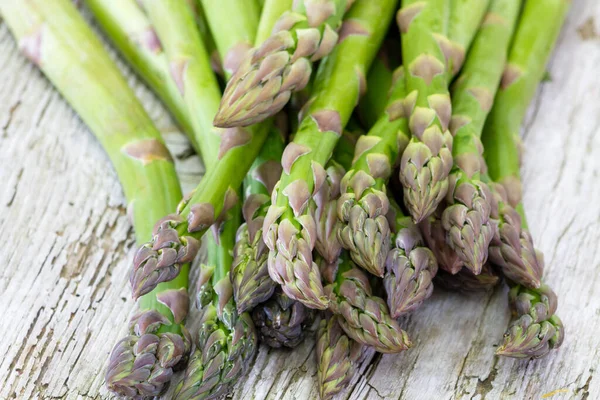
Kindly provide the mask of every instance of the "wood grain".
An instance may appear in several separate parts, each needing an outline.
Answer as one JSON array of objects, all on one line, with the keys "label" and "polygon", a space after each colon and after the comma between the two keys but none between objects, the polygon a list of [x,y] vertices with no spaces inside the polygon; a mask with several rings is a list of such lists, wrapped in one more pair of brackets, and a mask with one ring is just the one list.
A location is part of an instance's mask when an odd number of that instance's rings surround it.
[{"label": "wood grain", "polygon": [[[117,338],[124,334],[127,319],[133,307],[127,280],[134,239],[124,208],[124,200],[117,178],[99,144],[44,77],[19,54],[5,24],[0,25],[0,209],[0,309],[6,317],[0,325],[0,399],[111,399],[102,382],[109,352]],[[546,280],[560,296],[559,313],[568,331],[564,346],[543,360],[521,361],[493,357],[509,319],[505,288],[492,293],[468,296],[438,291],[423,308],[403,322],[417,346],[403,355],[370,355],[340,399],[600,399],[600,378],[595,374],[600,366],[600,274],[600,77],[600,2],[593,0],[575,1],[549,67],[550,80],[542,84],[523,129],[526,148],[523,169],[525,207],[536,244],[545,254],[547,267]],[[293,352],[261,348],[249,376],[237,389],[233,399],[316,399],[314,341],[309,339]],[[193,188],[202,175],[202,165],[156,99],[120,62],[140,98],[164,135],[176,159],[184,190]]]}]

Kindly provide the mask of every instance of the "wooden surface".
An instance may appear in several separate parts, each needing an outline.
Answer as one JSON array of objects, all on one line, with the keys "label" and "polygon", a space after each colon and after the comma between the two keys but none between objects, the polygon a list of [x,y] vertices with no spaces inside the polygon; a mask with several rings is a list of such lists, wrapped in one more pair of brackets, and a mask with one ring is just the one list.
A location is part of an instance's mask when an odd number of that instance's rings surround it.
[{"label": "wooden surface", "polygon": [[[111,399],[102,383],[108,356],[116,340],[125,334],[126,322],[133,306],[127,281],[134,240],[118,181],[101,147],[65,102],[37,70],[16,52],[15,45],[4,24],[0,25],[0,306],[3,317],[0,324],[0,399]],[[423,308],[403,322],[417,346],[402,355],[370,356],[361,373],[340,398],[370,399],[600,399],[599,353],[600,341],[600,151],[600,1],[575,0],[549,68],[551,78],[539,91],[524,129],[526,152],[523,169],[525,206],[537,246],[546,253],[546,280],[560,296],[559,314],[566,325],[567,338],[562,348],[543,360],[523,361],[496,358],[493,354],[509,321],[505,289],[472,297],[438,291]],[[251,373],[235,392],[234,399],[316,399],[314,341],[309,339],[293,352],[260,349]],[[176,158],[185,190],[192,188],[202,174],[201,164],[153,96],[128,72],[136,91],[164,134]]]}]

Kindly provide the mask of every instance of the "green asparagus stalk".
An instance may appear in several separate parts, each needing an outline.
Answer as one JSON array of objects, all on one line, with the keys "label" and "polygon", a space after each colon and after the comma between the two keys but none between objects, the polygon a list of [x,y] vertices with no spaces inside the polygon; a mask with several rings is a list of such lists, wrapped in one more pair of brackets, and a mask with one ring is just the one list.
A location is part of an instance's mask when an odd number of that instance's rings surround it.
[{"label": "green asparagus stalk", "polygon": [[234,251],[235,262],[230,274],[237,306],[239,313],[250,310],[260,303],[264,302],[269,299],[275,290],[276,284],[270,277],[268,271],[268,255],[269,251],[263,240],[262,234],[264,217],[270,204],[270,195],[281,173],[282,168],[280,162],[284,147],[283,134],[273,126],[268,138],[251,168],[244,182],[245,192],[245,199],[243,212],[246,223],[242,224],[237,233],[237,241]]},{"label": "green asparagus stalk", "polygon": [[[178,180],[169,154],[152,122],[101,44],[69,0],[45,0],[37,1],[0,3],[0,13],[17,39],[24,54],[41,69],[85,122],[98,139],[110,158],[124,190],[138,241],[142,242],[152,235],[151,219],[172,211],[181,197]],[[130,319],[129,335],[117,343],[111,354],[106,379],[109,389],[118,394],[132,397],[158,395],[166,388],[175,368],[186,360],[190,345],[189,337],[183,325],[188,309],[188,271],[184,268],[178,279],[162,285],[140,299],[138,312]]]},{"label": "green asparagus stalk", "polygon": [[204,10],[199,0],[186,0],[192,10],[197,28],[207,52],[210,56],[210,61],[212,70],[217,76],[222,77],[224,76],[224,72],[220,54],[219,53],[218,49],[207,22]]},{"label": "green asparagus stalk", "polygon": [[390,245],[390,230],[386,215],[389,209],[389,201],[386,191],[386,185],[400,151],[404,149],[408,140],[408,131],[407,120],[403,113],[403,103],[405,95],[404,70],[401,66],[394,72],[393,87],[386,108],[376,123],[366,136],[362,136],[358,140],[351,169],[346,174],[341,183],[341,194],[338,204],[338,216],[343,226],[340,232],[339,239],[343,246],[349,251],[352,258],[358,265],[375,275],[383,277],[386,259]]},{"label": "green asparagus stalk", "polygon": [[197,285],[197,301],[202,317],[195,350],[185,371],[183,380],[179,383],[175,395],[175,399],[182,400],[216,398],[227,394],[237,382],[239,378],[245,374],[258,347],[258,339],[250,315],[246,313],[238,313],[232,293],[229,271],[233,260],[232,253],[235,242],[235,231],[240,222],[241,206],[237,204],[230,212],[229,218],[224,224],[223,229],[218,236],[219,242],[215,245],[209,243],[207,264],[201,266],[201,272]]},{"label": "green asparagus stalk", "polygon": [[197,132],[202,132],[198,136],[202,159],[206,165],[214,165],[218,157],[218,153],[211,153],[207,149],[218,148],[225,133],[212,127],[212,119],[217,111],[220,100],[220,89],[215,76],[210,66],[210,57],[202,41],[191,9],[185,0],[140,0],[139,2],[144,8],[164,48],[169,64],[170,73],[180,92],[187,107],[193,128]]},{"label": "green asparagus stalk", "polygon": [[395,246],[387,255],[385,275],[383,281],[387,296],[387,302],[392,318],[398,318],[417,309],[433,292],[432,280],[436,276],[438,269],[437,261],[432,251],[424,245],[423,239],[417,227],[409,216],[405,216],[399,206],[391,199],[390,216],[393,223],[392,230],[395,234]]},{"label": "green asparagus stalk", "polygon": [[451,0],[450,16],[448,30],[448,37],[452,44],[452,76],[456,75],[461,69],[468,50],[487,12],[489,12],[488,7],[491,0]]},{"label": "green asparagus stalk", "polygon": [[326,264],[330,272],[324,273],[327,281],[332,281],[325,288],[325,292],[330,301],[330,310],[341,317],[339,322],[346,334],[354,340],[364,345],[373,347],[377,351],[383,353],[397,353],[408,349],[412,344],[407,334],[390,315],[386,302],[381,298],[374,295],[367,275],[352,262],[347,252],[343,252],[336,266]]},{"label": "green asparagus stalk", "polygon": [[544,73],[544,69],[565,18],[570,2],[566,0],[550,0],[543,2],[526,2],[513,42],[500,87],[495,99],[494,106],[484,128],[483,141],[490,178],[497,182],[491,187],[498,200],[498,236],[494,238],[490,247],[490,260],[500,267],[512,286],[511,298],[517,317],[505,335],[503,345],[496,351],[499,355],[521,358],[542,357],[552,349],[559,347],[563,341],[564,329],[560,320],[555,314],[557,306],[556,296],[546,285],[542,284],[543,256],[535,250],[531,236],[528,231],[521,201],[521,182],[519,172],[519,147],[516,139],[527,108]]},{"label": "green asparagus stalk", "polygon": [[198,141],[195,136],[185,103],[175,82],[170,76],[169,65],[159,40],[147,17],[134,0],[122,0],[117,3],[113,0],[86,0],[86,3],[103,30],[129,63],[157,95],[166,106],[184,132],[188,134],[196,151],[200,153]]},{"label": "green asparagus stalk", "polygon": [[[213,398],[227,394],[246,372],[257,349],[258,339],[250,315],[238,309],[231,279],[234,248],[236,244],[236,234],[241,222],[241,207],[239,203],[229,213],[220,230],[207,238],[208,265],[202,265],[198,287],[198,306],[202,314],[202,323],[198,333],[196,349],[192,355],[191,362],[185,372],[183,381],[179,384],[176,395],[178,400]],[[237,28],[225,30],[219,23],[223,15],[210,7],[204,7],[208,22],[217,39],[217,46],[224,60],[225,72],[229,73],[232,67],[231,58],[226,54],[235,54],[249,41],[253,41],[258,21],[258,11],[256,7],[243,8],[249,6],[246,1],[238,0],[239,4],[227,3],[228,10],[244,10],[246,23],[234,20]],[[219,152],[219,148],[213,148],[206,151]],[[215,167],[207,164],[209,170]]]},{"label": "green asparagus stalk", "polygon": [[[210,139],[201,144],[202,149],[211,149],[218,148],[218,151],[208,152],[211,156],[204,159],[206,165],[211,166],[195,191],[178,206],[177,213],[166,217],[159,221],[155,234],[151,241],[141,246],[137,253],[142,255],[135,260],[132,280],[135,290],[134,295],[138,296],[155,287],[158,283],[167,281],[177,276],[182,265],[181,259],[193,259],[197,252],[198,246],[191,247],[190,243],[196,244],[210,226],[225,219],[226,213],[237,201],[237,192],[247,171],[259,152],[268,132],[268,124],[254,127],[219,130],[212,128],[212,115],[207,121],[209,106],[205,109],[201,104],[212,103],[212,110],[216,110],[220,97],[215,96],[213,88],[214,77],[209,69],[205,68],[208,64],[206,52],[202,48],[202,42],[193,38],[199,35],[192,23],[191,9],[181,0],[171,0],[163,2],[156,0],[144,0],[145,7],[171,62],[171,66],[176,65],[174,77],[176,82],[181,82],[184,89],[191,87],[188,93],[189,108],[198,107],[196,118],[207,124],[203,136],[212,137],[217,130],[220,143]],[[199,81],[198,77],[210,73],[211,77],[205,83]],[[204,91],[201,86],[205,84],[212,89]],[[178,68],[189,64],[194,67]],[[190,74],[195,75],[189,79],[185,78]]]},{"label": "green asparagus stalk", "polygon": [[[264,4],[262,8],[260,19],[256,36],[261,38],[265,38],[265,40],[271,36],[274,27],[276,23],[283,14],[292,10],[293,0],[264,0]],[[262,43],[257,42],[255,46],[260,46]]]},{"label": "green asparagus stalk", "polygon": [[404,0],[397,16],[398,23],[402,36],[402,53],[405,70],[407,96],[403,105],[409,118],[409,127],[412,138],[402,156],[400,164],[400,181],[404,188],[404,201],[416,223],[432,214],[443,199],[448,189],[448,175],[452,166],[452,136],[448,129],[452,113],[452,107],[448,90],[449,73],[454,49],[447,36],[450,10],[450,0]]},{"label": "green asparagus stalk", "polygon": [[499,236],[490,245],[490,260],[500,267],[504,275],[517,283],[533,288],[540,287],[543,270],[542,259],[536,255],[524,216],[510,209],[521,209],[521,190],[519,152],[515,138],[519,136],[519,130],[525,115],[526,110],[544,73],[546,64],[559,33],[568,9],[569,2],[565,0],[550,0],[542,4],[535,2],[526,2],[513,42],[501,84],[486,124],[482,138],[485,150],[485,157],[491,179],[505,187],[505,194],[498,185]]},{"label": "green asparagus stalk", "polygon": [[557,307],[557,298],[553,291],[547,286],[543,285],[536,289],[530,289],[516,284],[509,293],[510,302],[518,317],[511,325],[505,334],[503,344],[497,349],[496,354],[515,358],[540,358],[545,356],[553,349],[560,347],[564,339],[564,327],[559,317],[555,314]]},{"label": "green asparagus stalk", "polygon": [[457,253],[448,245],[446,240],[447,234],[443,227],[441,218],[442,214],[446,207],[446,203],[442,202],[438,207],[435,212],[420,223],[418,225],[428,247],[432,250],[438,263],[439,268],[453,275],[458,273],[463,267],[464,263],[459,257]]},{"label": "green asparagus stalk", "polygon": [[[399,37],[397,42],[388,38],[387,37],[373,62],[367,76],[367,89],[364,95],[360,100],[357,110],[358,115],[363,125],[369,129],[373,127],[377,121],[384,112],[388,104],[389,93],[392,87],[394,72],[399,66],[396,53],[399,53],[398,49],[400,48]],[[382,96],[385,92],[388,96]]]},{"label": "green asparagus stalk", "polygon": [[453,114],[450,128],[454,136],[453,150],[454,166],[449,178],[450,186],[446,199],[448,204],[442,215],[442,224],[447,234],[447,243],[456,252],[467,268],[475,274],[479,274],[488,258],[488,248],[496,227],[490,216],[494,200],[487,184],[481,180],[481,173],[486,167],[482,156],[483,148],[480,139],[486,117],[489,112],[506,63],[510,41],[521,6],[521,0],[492,0],[489,10],[468,54],[465,65],[452,91],[452,100]]},{"label": "green asparagus stalk", "polygon": [[[250,310],[260,303],[267,301],[273,294],[276,284],[270,277],[268,273],[268,249],[263,240],[262,230],[264,218],[270,204],[270,197],[273,189],[282,171],[280,162],[284,146],[284,129],[276,123],[271,126],[269,135],[258,156],[254,162],[244,181],[245,200],[243,210],[245,221],[237,232],[237,240],[234,252],[234,263],[230,276],[239,313]],[[287,0],[275,3],[269,0],[259,22],[259,32],[257,33],[256,44],[260,44],[269,37],[272,28],[283,13],[291,9],[291,0],[286,8]]]},{"label": "green asparagus stalk", "polygon": [[308,327],[313,323],[315,315],[315,310],[305,307],[301,302],[290,299],[279,288],[270,299],[254,308],[252,315],[253,321],[258,331],[260,340],[262,342],[273,348],[293,348],[299,345],[304,339],[306,335]]},{"label": "green asparagus stalk", "polygon": [[443,270],[439,271],[434,280],[435,286],[443,288],[447,290],[461,292],[466,294],[476,292],[483,292],[490,291],[500,283],[500,278],[487,262],[483,267],[481,272],[477,275],[473,274],[468,268],[462,268],[457,274],[453,275]]},{"label": "green asparagus stalk", "polygon": [[322,400],[328,400],[343,390],[353,377],[361,360],[367,351],[368,347],[357,342],[347,336],[341,327],[338,321],[339,316],[335,316],[327,315],[321,319],[317,334],[316,352],[317,362],[317,374],[319,386],[319,393]]},{"label": "green asparagus stalk", "polygon": [[292,92],[300,90],[308,83],[312,70],[312,63],[331,53],[338,40],[337,32],[341,25],[344,14],[354,0],[300,0],[293,3],[293,11],[283,15],[277,23],[270,38],[245,56],[239,69],[229,81],[224,93],[219,111],[214,121],[215,125],[222,127],[245,126],[259,122],[279,112],[289,100]]},{"label": "green asparagus stalk", "polygon": [[[201,4],[218,49],[229,49],[226,53],[221,55],[224,70],[228,78],[235,72],[247,53],[253,46],[260,14],[258,4],[254,1],[226,0],[215,1],[209,0],[198,0]],[[216,32],[224,32],[226,26],[227,29],[226,34],[216,34]]]},{"label": "green asparagus stalk", "polygon": [[316,223],[309,210],[308,206],[326,178],[325,166],[330,157],[359,97],[365,74],[387,29],[386,17],[390,15],[396,4],[395,0],[372,1],[358,0],[348,13],[340,34],[340,42],[331,55],[320,65],[311,100],[293,142],[287,146],[282,157],[283,173],[273,193],[272,202],[264,222],[263,237],[270,250],[269,261],[269,273],[272,278],[283,286],[283,292],[291,298],[302,302],[310,308],[325,309],[328,302],[324,294],[318,267],[313,261],[312,254],[316,238]]}]

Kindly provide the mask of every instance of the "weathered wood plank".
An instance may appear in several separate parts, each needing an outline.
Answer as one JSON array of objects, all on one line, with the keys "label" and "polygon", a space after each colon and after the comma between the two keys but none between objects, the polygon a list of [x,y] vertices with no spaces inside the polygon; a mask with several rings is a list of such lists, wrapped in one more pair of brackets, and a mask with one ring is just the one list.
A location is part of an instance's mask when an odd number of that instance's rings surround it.
[{"label": "weathered wood plank", "polygon": [[[124,208],[124,199],[110,163],[91,134],[40,73],[19,56],[4,24],[0,26],[0,181],[0,230],[4,239],[0,254],[0,308],[8,317],[0,327],[0,399],[60,398],[69,399],[111,399],[103,385],[104,368],[114,341],[125,332],[125,324],[133,306],[127,280],[134,239]],[[363,365],[362,372],[339,398],[352,399],[477,399],[520,398],[580,399],[600,397],[600,379],[594,375],[599,366],[600,288],[597,272],[600,268],[600,184],[600,73],[600,3],[593,0],[576,0],[549,68],[551,80],[542,85],[523,131],[527,151],[524,160],[525,203],[533,236],[546,255],[547,270],[546,279],[560,297],[559,313],[567,328],[567,339],[562,349],[539,361],[519,361],[494,358],[493,353],[509,320],[505,288],[490,294],[466,296],[439,291],[423,308],[403,322],[417,345],[402,355],[371,355]],[[234,399],[316,399],[314,342],[311,338],[292,352],[261,348],[251,373],[234,394]],[[200,163],[155,98],[129,73],[130,81],[175,153],[184,189],[193,188],[203,172]],[[192,314],[191,325],[198,323]]]}]

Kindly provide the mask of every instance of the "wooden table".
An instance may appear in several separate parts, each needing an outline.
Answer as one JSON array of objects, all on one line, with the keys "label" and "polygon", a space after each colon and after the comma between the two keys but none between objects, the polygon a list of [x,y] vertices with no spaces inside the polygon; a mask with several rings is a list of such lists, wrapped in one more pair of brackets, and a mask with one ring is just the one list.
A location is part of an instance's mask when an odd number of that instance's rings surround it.
[{"label": "wooden table", "polygon": [[[100,145],[45,78],[19,54],[4,23],[0,27],[0,225],[0,309],[4,317],[0,324],[0,399],[111,399],[102,383],[108,356],[116,340],[125,334],[126,321],[133,308],[127,279],[134,239],[118,181]],[[559,314],[566,325],[567,338],[562,348],[541,361],[520,361],[493,357],[509,319],[505,288],[490,294],[466,296],[441,291],[404,323],[417,346],[402,355],[371,356],[341,398],[364,399],[600,399],[600,378],[596,374],[600,364],[600,172],[600,1],[575,0],[549,67],[549,80],[541,86],[523,130],[526,152],[523,165],[524,201],[537,247],[544,251],[547,267],[546,280],[560,296]],[[251,372],[235,393],[234,399],[316,399],[314,341],[309,339],[293,352],[261,348]],[[150,92],[127,70],[131,83],[163,133],[177,161],[184,189],[192,189],[202,174],[201,163]]]}]

